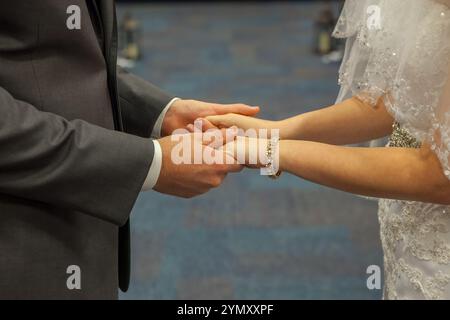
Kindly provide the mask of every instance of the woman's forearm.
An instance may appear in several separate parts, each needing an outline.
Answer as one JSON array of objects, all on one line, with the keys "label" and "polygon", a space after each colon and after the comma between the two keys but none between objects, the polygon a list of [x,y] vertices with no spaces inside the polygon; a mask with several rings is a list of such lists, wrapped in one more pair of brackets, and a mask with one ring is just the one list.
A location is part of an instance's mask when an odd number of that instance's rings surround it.
[{"label": "woman's forearm", "polygon": [[280,169],[291,173],[303,178],[326,186],[361,195],[376,197],[436,203],[450,205],[450,182],[444,175],[439,161],[433,152],[426,148],[419,149],[397,148],[355,148],[330,145],[314,142],[285,140],[280,142]]},{"label": "woman's forearm", "polygon": [[340,145],[357,143],[367,141],[389,135],[392,131],[393,119],[387,111],[381,99],[378,105],[375,107],[370,106],[356,98],[352,98],[335,105],[314,111],[284,120],[280,122],[281,139],[302,140],[312,141]]}]

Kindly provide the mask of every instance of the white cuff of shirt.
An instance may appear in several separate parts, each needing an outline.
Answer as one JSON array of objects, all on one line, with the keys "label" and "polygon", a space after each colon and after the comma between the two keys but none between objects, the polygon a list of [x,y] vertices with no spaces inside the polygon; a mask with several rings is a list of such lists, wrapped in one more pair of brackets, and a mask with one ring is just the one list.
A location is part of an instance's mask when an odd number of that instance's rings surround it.
[{"label": "white cuff of shirt", "polygon": [[166,106],[160,114],[153,128],[151,135],[152,138],[160,138],[161,136],[161,130],[164,118],[167,112],[172,105],[175,101],[180,100],[180,98],[173,98]]},{"label": "white cuff of shirt", "polygon": [[[156,184],[158,180],[160,173],[162,165],[162,150],[160,144],[157,140],[153,140],[154,148],[154,154],[152,162],[147,176],[142,187],[142,191],[147,191],[152,189]],[[167,112],[174,102],[180,98],[173,98],[167,105],[163,110],[159,116],[153,128],[152,133],[152,137],[156,139],[161,136],[161,129],[164,118]]]},{"label": "white cuff of shirt", "polygon": [[160,144],[157,140],[153,140],[154,148],[154,154],[152,162],[147,176],[144,182],[144,184],[142,188],[142,191],[147,191],[152,189],[156,184],[158,180],[160,173],[162,165],[162,152]]}]

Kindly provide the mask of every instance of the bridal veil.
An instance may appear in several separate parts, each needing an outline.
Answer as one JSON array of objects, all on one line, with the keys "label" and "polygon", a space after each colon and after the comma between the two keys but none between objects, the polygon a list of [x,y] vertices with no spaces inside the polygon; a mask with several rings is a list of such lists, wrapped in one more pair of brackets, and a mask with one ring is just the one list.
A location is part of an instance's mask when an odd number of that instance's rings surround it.
[{"label": "bridal veil", "polygon": [[450,0],[347,0],[334,32],[335,37],[347,39],[344,59],[340,69],[339,80],[341,87],[337,102],[355,96],[375,106],[380,98],[397,122],[419,141],[428,144],[440,160],[445,174],[450,180],[450,5]]}]

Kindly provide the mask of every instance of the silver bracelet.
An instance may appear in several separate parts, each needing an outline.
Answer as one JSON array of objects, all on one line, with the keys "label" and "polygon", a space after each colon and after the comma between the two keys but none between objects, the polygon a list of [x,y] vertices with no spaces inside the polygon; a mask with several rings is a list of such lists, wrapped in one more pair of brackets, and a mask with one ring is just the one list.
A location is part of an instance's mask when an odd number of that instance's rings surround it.
[{"label": "silver bracelet", "polygon": [[[266,171],[268,176],[273,179],[277,179],[281,174],[282,172],[279,170],[278,165],[278,159],[274,160],[274,154],[278,155],[279,140],[278,136],[277,138],[271,138],[267,143],[266,153],[267,163],[265,166]],[[277,164],[276,169],[275,167],[275,163]]]}]

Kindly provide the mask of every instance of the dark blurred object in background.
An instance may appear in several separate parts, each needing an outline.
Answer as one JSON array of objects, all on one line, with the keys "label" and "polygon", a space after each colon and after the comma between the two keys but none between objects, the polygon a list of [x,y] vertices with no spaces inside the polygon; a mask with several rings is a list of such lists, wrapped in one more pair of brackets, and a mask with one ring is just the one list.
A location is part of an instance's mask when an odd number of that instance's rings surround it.
[{"label": "dark blurred object in background", "polygon": [[334,9],[337,7],[332,3],[337,1],[328,0],[327,3],[319,13],[314,23],[313,40],[313,52],[322,57],[322,62],[326,64],[333,63],[340,63],[343,57],[345,45],[345,42],[341,39],[337,39],[332,36],[333,31],[344,2],[345,1],[340,1],[339,10],[335,13]]},{"label": "dark blurred object in background", "polygon": [[314,53],[321,55],[325,55],[329,53],[334,50],[335,44],[331,35],[333,31],[336,21],[333,11],[330,5],[326,5],[319,13],[315,21],[314,28]]},{"label": "dark blurred object in background", "polygon": [[134,66],[134,62],[141,58],[141,49],[140,40],[141,36],[140,25],[139,20],[135,19],[131,13],[132,12],[126,12],[121,22],[119,27],[120,45],[120,57],[119,64],[125,67],[130,68]]}]

